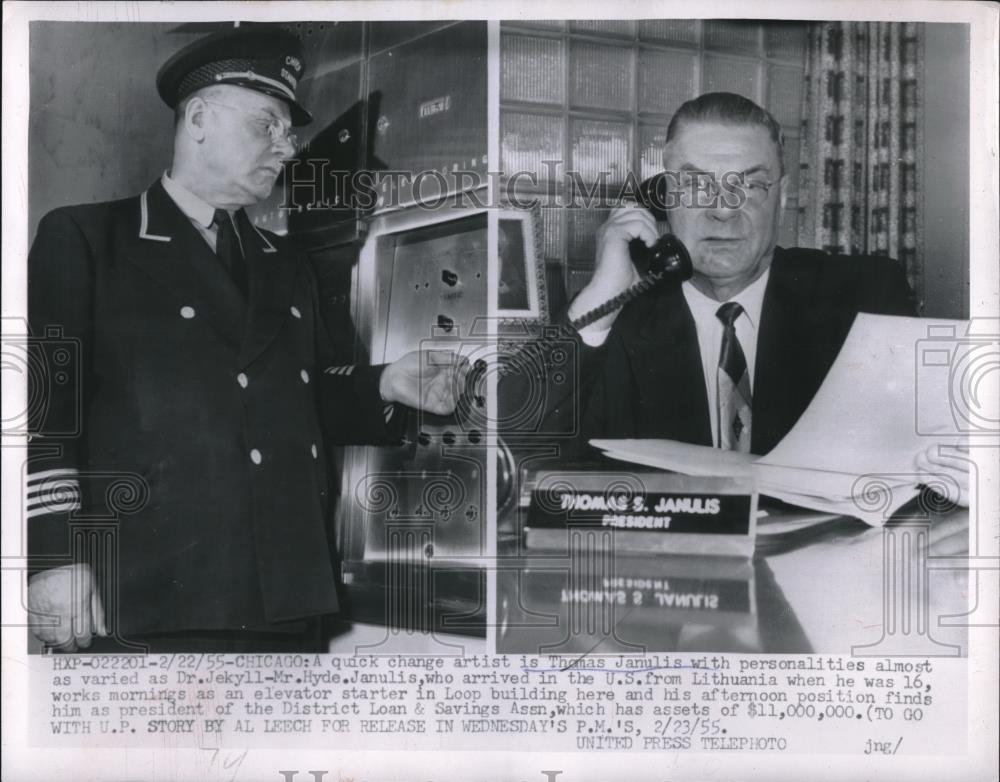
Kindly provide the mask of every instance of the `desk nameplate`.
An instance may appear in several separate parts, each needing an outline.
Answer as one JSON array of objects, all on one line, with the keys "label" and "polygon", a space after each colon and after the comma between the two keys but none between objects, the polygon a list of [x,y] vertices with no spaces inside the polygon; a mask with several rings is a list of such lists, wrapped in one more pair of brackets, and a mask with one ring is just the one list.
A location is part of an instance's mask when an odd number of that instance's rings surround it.
[{"label": "desk nameplate", "polygon": [[568,470],[548,470],[526,476],[524,486],[528,493],[525,545],[528,549],[566,550],[571,543],[571,532],[607,531],[612,533],[614,550],[622,552],[738,556],[752,556],[756,529],[757,494],[752,479],[745,477],[708,478],[659,472],[632,472]]}]

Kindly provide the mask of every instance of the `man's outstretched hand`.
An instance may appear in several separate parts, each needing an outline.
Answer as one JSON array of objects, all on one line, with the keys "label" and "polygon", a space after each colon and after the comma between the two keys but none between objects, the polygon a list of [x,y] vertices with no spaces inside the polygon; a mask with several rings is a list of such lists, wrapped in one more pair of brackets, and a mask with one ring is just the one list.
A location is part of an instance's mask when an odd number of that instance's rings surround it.
[{"label": "man's outstretched hand", "polygon": [[465,380],[470,368],[468,360],[450,351],[442,350],[422,350],[409,353],[388,365],[382,373],[379,389],[383,399],[439,415],[448,415],[454,411],[465,387]]}]

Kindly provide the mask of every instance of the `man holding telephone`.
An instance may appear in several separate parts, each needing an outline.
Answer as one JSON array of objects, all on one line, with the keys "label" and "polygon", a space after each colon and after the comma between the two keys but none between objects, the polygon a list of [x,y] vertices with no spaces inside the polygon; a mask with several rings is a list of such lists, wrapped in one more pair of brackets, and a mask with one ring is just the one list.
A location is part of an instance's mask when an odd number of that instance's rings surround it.
[{"label": "man holding telephone", "polygon": [[[819,251],[775,246],[787,190],[780,127],[768,112],[744,97],[729,93],[709,93],[684,103],[670,121],[663,160],[672,191],[668,209],[669,230],[687,247],[694,274],[681,284],[664,283],[579,330],[579,360],[576,405],[568,404],[567,393],[548,394],[546,414],[550,421],[579,410],[578,446],[593,438],[663,438],[765,455],[781,440],[807,408],[831,366],[859,312],[909,316],[916,315],[912,293],[901,268],[891,258],[834,256]],[[566,317],[571,322],[636,284],[641,279],[630,257],[629,243],[637,238],[650,247],[660,238],[655,219],[649,210],[630,204],[616,209],[598,231],[595,271],[589,283],[571,303]],[[952,474],[964,488],[968,481],[962,465],[930,452],[915,457],[921,471]]]}]

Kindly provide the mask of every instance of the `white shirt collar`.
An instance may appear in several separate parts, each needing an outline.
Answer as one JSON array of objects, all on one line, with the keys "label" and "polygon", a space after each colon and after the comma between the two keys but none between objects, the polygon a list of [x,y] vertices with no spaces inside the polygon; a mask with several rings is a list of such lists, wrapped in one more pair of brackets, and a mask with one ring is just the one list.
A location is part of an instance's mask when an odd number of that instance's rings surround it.
[{"label": "white shirt collar", "polygon": [[[770,272],[769,266],[759,278],[727,301],[739,303],[752,328],[758,328],[762,311],[764,295]],[[724,302],[717,301],[698,290],[690,281],[685,281],[682,286],[684,296],[697,321],[699,315],[714,317],[716,312]]]},{"label": "white shirt collar", "polygon": [[165,190],[178,207],[187,217],[205,228],[209,228],[213,224],[215,211],[213,207],[191,192],[176,181],[170,178],[169,173],[165,172],[160,180]]}]

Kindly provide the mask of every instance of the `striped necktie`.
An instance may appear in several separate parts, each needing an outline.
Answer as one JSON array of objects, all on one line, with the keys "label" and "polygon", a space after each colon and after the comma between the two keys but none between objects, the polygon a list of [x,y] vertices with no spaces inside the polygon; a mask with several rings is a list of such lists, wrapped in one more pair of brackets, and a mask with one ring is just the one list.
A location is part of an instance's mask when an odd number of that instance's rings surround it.
[{"label": "striped necktie", "polygon": [[246,262],[238,235],[236,225],[229,213],[221,209],[215,209],[213,224],[217,227],[216,248],[216,255],[227,269],[241,292],[246,296],[248,287]]},{"label": "striped necktie", "polygon": [[724,327],[717,376],[717,396],[719,437],[717,446],[723,449],[745,452],[750,452],[752,408],[752,400],[749,374],[745,357],[736,334],[734,323],[743,312],[742,306],[734,301],[721,305],[716,314]]}]

